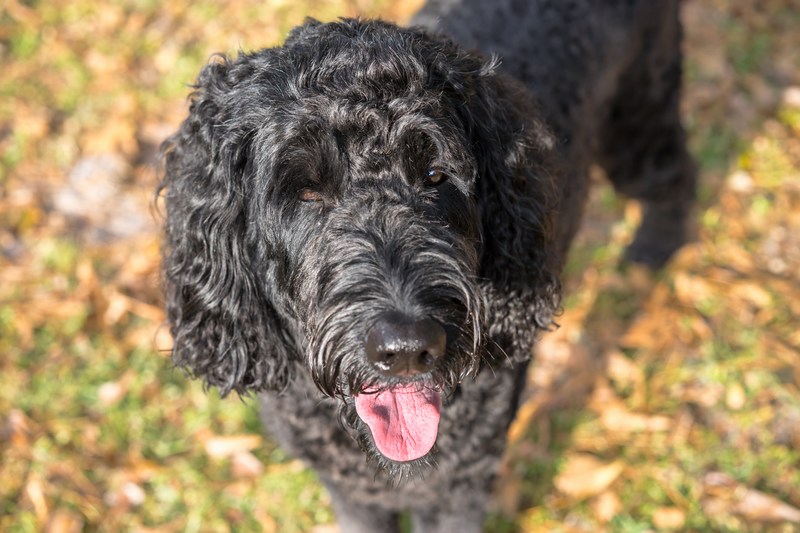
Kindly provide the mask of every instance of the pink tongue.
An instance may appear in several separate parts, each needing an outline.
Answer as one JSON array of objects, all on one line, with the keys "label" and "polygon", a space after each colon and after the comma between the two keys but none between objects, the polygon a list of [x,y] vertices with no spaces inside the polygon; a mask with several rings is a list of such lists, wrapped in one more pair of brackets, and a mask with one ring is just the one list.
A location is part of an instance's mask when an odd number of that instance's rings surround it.
[{"label": "pink tongue", "polygon": [[356,412],[369,427],[376,445],[381,453],[388,458],[397,461],[411,461],[426,455],[434,445],[437,435],[440,415],[441,397],[439,392],[427,389],[422,389],[414,385],[404,385],[382,392],[373,394],[365,393],[355,397]]}]

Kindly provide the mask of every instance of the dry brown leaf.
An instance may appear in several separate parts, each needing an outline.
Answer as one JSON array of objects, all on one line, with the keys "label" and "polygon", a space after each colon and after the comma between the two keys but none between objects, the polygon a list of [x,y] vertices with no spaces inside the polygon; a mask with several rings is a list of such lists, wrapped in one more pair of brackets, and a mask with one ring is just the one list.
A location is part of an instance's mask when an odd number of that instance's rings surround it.
[{"label": "dry brown leaf", "polygon": [[173,346],[173,338],[169,328],[165,325],[159,325],[154,333],[153,342],[153,349],[159,353],[169,357]]},{"label": "dry brown leaf", "polygon": [[508,438],[509,446],[513,446],[522,439],[527,429],[533,422],[540,412],[543,404],[542,400],[536,397],[534,397],[523,403],[519,410],[508,431]]},{"label": "dry brown leaf", "polygon": [[[717,264],[724,265],[729,268],[733,268],[738,271],[743,272],[752,272],[755,266],[753,255],[742,247],[730,244],[718,247],[715,254]],[[725,272],[715,268],[714,275],[716,279],[717,274]]]},{"label": "dry brown leaf", "polygon": [[688,403],[691,402],[696,403],[704,407],[709,408],[716,406],[725,393],[723,386],[717,383],[702,383],[692,382],[685,387],[683,397],[683,401]]},{"label": "dry brown leaf", "polygon": [[141,455],[137,454],[128,458],[128,464],[130,465],[126,473],[129,475],[131,479],[141,483],[150,479],[156,474],[160,472],[164,469],[164,465],[157,462],[144,459]]},{"label": "dry brown leaf", "polygon": [[622,405],[614,405],[608,407],[601,412],[601,421],[603,425],[608,431],[618,433],[628,433],[644,431],[656,432],[669,430],[671,426],[671,420],[669,417],[657,415],[646,415],[630,411]]},{"label": "dry brown leaf", "polygon": [[698,276],[694,276],[683,272],[676,272],[673,279],[674,283],[676,296],[681,303],[687,306],[694,307],[700,302],[709,298],[715,293],[708,281]]},{"label": "dry brown leaf", "polygon": [[12,446],[22,449],[26,449],[29,445],[29,437],[31,430],[31,421],[22,410],[12,408],[8,415],[6,423],[6,431],[11,442]]},{"label": "dry brown leaf", "polygon": [[126,395],[135,376],[133,371],[129,370],[124,373],[122,377],[116,381],[103,383],[98,389],[98,400],[101,405],[105,407],[109,407],[117,403]]},{"label": "dry brown leaf", "polygon": [[609,523],[622,509],[622,503],[619,497],[615,492],[609,491],[604,491],[591,500],[590,506],[595,517],[602,523]]},{"label": "dry brown leaf", "polygon": [[645,379],[642,370],[637,366],[619,350],[613,350],[608,354],[607,369],[608,376],[621,387],[635,386],[639,384]]},{"label": "dry brown leaf", "polygon": [[746,487],[725,473],[717,472],[708,472],[703,479],[703,485],[705,492],[711,496],[704,504],[704,508],[708,507],[716,512],[736,514],[750,520],[766,522],[785,522],[800,523],[800,509],[787,504],[775,497],[760,491]]},{"label": "dry brown leaf", "polygon": [[792,107],[800,108],[800,86],[790,86],[785,89],[782,96],[782,100],[785,105]]},{"label": "dry brown leaf", "polygon": [[25,494],[33,507],[36,515],[40,523],[46,523],[49,512],[44,490],[43,483],[39,475],[35,473],[31,473],[28,477],[25,489]]},{"label": "dry brown leaf", "polygon": [[728,175],[727,182],[729,188],[734,191],[743,194],[751,194],[755,186],[753,178],[750,173],[740,169],[739,169]]},{"label": "dry brown leaf", "polygon": [[106,324],[114,324],[122,318],[127,312],[131,312],[141,317],[158,323],[163,322],[165,316],[163,310],[159,307],[142,302],[115,290],[110,290],[107,296],[109,304],[104,316]]},{"label": "dry brown leaf", "polygon": [[107,407],[118,403],[124,396],[127,391],[122,385],[121,381],[115,382],[107,382],[102,384],[98,389],[98,400],[100,404]]},{"label": "dry brown leaf", "polygon": [[[626,348],[636,348],[654,350],[661,350],[675,342],[675,329],[671,327],[665,327],[665,324],[679,323],[677,316],[669,309],[660,306],[657,312],[643,312],[633,322],[618,341],[619,346]],[[654,294],[661,291],[655,290]]]},{"label": "dry brown leaf", "polygon": [[733,287],[731,293],[733,296],[742,300],[757,308],[762,309],[767,308],[772,305],[772,297],[768,291],[758,284],[750,282],[743,283],[739,283]]},{"label": "dry brown leaf", "polygon": [[20,347],[26,348],[32,345],[34,341],[34,324],[30,317],[20,313],[15,313],[13,316],[13,328],[19,338]]},{"label": "dry brown leaf", "polygon": [[310,531],[310,533],[340,533],[341,529],[337,525],[333,524],[325,524],[323,525],[318,525],[313,527]]},{"label": "dry brown leaf", "polygon": [[[278,527],[275,518],[262,508],[257,508],[253,513],[262,533],[277,533]],[[338,531],[338,527],[337,529],[334,531]]]},{"label": "dry brown leaf", "polygon": [[747,400],[744,388],[738,383],[732,383],[727,387],[726,394],[726,404],[729,409],[734,410],[741,410],[745,405]]},{"label": "dry brown leaf", "polygon": [[714,331],[706,320],[699,316],[685,316],[684,319],[687,320],[692,333],[701,341],[707,341],[712,340],[715,334]]},{"label": "dry brown leaf", "polygon": [[248,451],[235,453],[232,458],[231,468],[234,477],[241,478],[257,477],[264,472],[264,466],[261,461]]},{"label": "dry brown leaf", "polygon": [[731,513],[731,508],[729,499],[713,496],[704,498],[701,502],[702,509],[705,515],[719,521],[721,517],[729,517]]},{"label": "dry brown leaf", "polygon": [[226,484],[224,491],[226,495],[234,499],[240,500],[246,497],[253,489],[252,481],[248,480],[237,480]]},{"label": "dry brown leaf", "polygon": [[88,478],[80,465],[67,461],[61,461],[50,466],[47,471],[47,480],[50,485],[60,487],[67,485],[76,489],[81,492],[84,500],[88,503],[97,498],[98,492],[98,486]]},{"label": "dry brown leaf", "polygon": [[221,459],[231,457],[238,453],[247,452],[262,445],[262,437],[258,435],[236,435],[234,436],[213,436],[204,441],[204,446],[206,454],[215,459]]},{"label": "dry brown leaf", "polygon": [[104,500],[107,505],[124,509],[128,508],[141,506],[146,501],[146,494],[140,485],[131,481],[126,481],[116,490],[106,494]]},{"label": "dry brown leaf", "polygon": [[781,522],[786,521],[794,523],[800,523],[800,509],[789,505],[771,495],[752,489],[746,489],[739,497],[732,510],[733,512],[751,520],[770,522]]},{"label": "dry brown leaf", "polygon": [[115,290],[107,290],[105,296],[107,304],[103,316],[103,321],[107,326],[111,326],[117,323],[124,315],[130,311],[131,307],[130,299],[126,296]]},{"label": "dry brown leaf", "polygon": [[660,529],[682,529],[685,523],[686,516],[684,511],[675,507],[660,507],[654,511],[652,519],[655,526]]},{"label": "dry brown leaf", "polygon": [[575,454],[568,457],[565,467],[554,479],[554,485],[562,493],[574,499],[584,499],[598,494],[604,491],[617,479],[624,469],[624,465],[620,459],[609,463],[604,463],[591,454]]},{"label": "dry brown leaf", "polygon": [[83,530],[84,522],[81,516],[67,509],[56,509],[46,529],[46,533],[78,533]]}]

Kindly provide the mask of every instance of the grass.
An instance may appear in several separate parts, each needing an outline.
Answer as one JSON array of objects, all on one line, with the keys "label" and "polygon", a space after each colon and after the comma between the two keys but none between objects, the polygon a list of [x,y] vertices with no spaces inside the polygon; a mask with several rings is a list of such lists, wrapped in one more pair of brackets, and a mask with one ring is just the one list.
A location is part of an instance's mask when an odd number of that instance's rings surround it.
[{"label": "grass", "polygon": [[[158,278],[158,234],[154,225],[119,240],[99,241],[91,236],[92,219],[82,226],[53,209],[53,199],[79,161],[109,153],[126,163],[119,187],[144,212],[156,179],[152,163],[157,144],[182,118],[189,84],[210,54],[277,44],[306,14],[325,19],[358,12],[404,19],[415,7],[405,3],[329,0],[242,2],[223,8],[217,3],[125,1],[100,5],[82,0],[8,3],[0,13],[0,54],[5,68],[0,84],[0,498],[0,531],[322,531],[334,521],[327,497],[314,475],[263,436],[253,400],[222,399],[170,366]],[[532,388],[503,468],[487,531],[800,531],[800,334],[797,329],[800,261],[800,107],[784,96],[786,87],[799,85],[794,0],[715,0],[707,4],[686,3],[687,49],[686,122],[702,176],[696,240],[660,275],[618,267],[618,259],[639,215],[604,184],[594,189],[586,223],[566,271],[567,306],[560,331],[543,338],[531,376]],[[574,480],[576,466],[585,465],[576,486]]]}]

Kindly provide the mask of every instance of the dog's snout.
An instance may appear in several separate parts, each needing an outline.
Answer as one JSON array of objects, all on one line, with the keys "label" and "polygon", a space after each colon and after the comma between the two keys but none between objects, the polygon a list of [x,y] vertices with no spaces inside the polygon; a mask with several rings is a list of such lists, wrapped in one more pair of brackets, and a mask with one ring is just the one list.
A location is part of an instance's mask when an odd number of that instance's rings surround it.
[{"label": "dog's snout", "polygon": [[387,374],[395,376],[411,376],[427,372],[433,369],[438,359],[444,356],[446,348],[446,332],[442,325],[430,318],[415,320],[394,311],[383,315],[370,330],[366,339],[366,353],[369,360]]}]

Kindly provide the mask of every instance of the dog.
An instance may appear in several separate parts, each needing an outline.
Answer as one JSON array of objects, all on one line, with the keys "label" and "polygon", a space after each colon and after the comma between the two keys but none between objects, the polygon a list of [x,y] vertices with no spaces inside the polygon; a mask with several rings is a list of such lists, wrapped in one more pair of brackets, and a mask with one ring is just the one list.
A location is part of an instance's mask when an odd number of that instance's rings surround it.
[{"label": "dog", "polygon": [[259,394],[262,421],[279,444],[312,467],[329,491],[342,532],[398,532],[397,514],[409,511],[415,532],[481,531],[489,493],[521,395],[535,338],[553,327],[561,304],[560,271],[584,209],[590,164],[603,168],[619,192],[642,202],[642,220],[625,259],[658,268],[686,241],[689,215],[695,195],[696,174],[679,117],[681,61],[678,0],[589,1],[585,0],[429,0],[407,29],[377,20],[308,21],[291,31],[283,46],[211,60],[198,76],[185,122],[165,143],[162,191],[166,205],[163,275],[175,364],[222,393]]}]

